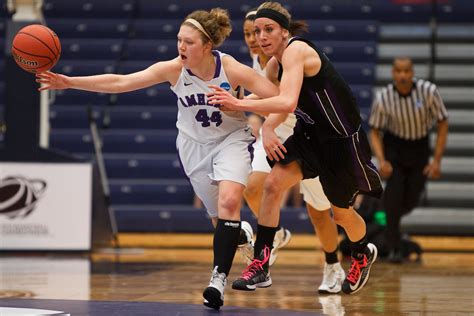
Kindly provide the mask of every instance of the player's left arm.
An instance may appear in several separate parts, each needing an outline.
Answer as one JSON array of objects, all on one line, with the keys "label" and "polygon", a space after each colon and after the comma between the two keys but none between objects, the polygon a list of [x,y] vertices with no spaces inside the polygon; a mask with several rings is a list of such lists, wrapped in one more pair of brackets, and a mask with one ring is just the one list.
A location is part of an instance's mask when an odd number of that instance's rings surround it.
[{"label": "player's left arm", "polygon": [[269,80],[259,74],[253,69],[245,65],[240,63],[230,56],[225,56],[223,59],[223,63],[225,71],[230,83],[233,87],[240,86],[247,90],[251,92],[255,95],[261,98],[265,98],[273,96],[278,95],[279,91],[278,87]]},{"label": "player's left arm", "polygon": [[271,96],[263,91],[259,90],[265,89],[264,84],[269,79],[261,80],[262,76],[257,77],[253,76],[246,77],[247,73],[242,71],[237,75],[244,85],[247,85],[247,89],[264,98],[260,100],[247,100],[249,99],[238,100],[232,97],[224,90],[213,85],[214,93],[209,99],[211,104],[221,104],[231,109],[236,110],[259,112],[282,113],[288,113],[293,112],[296,108],[299,95],[304,75],[305,55],[305,43],[298,43],[293,44],[286,49],[283,55],[282,63],[285,70],[282,77],[279,94],[275,96]]}]

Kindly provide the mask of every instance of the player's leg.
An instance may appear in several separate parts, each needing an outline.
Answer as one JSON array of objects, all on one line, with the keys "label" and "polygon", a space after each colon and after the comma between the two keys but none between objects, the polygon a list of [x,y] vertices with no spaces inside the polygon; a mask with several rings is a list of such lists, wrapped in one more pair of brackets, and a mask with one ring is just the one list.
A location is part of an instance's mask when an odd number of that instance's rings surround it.
[{"label": "player's leg", "polygon": [[323,279],[318,289],[319,293],[340,293],[342,284],[345,278],[345,273],[339,262],[337,254],[338,250],[338,234],[337,227],[331,215],[331,206],[329,201],[325,195],[320,182],[318,178],[303,180],[300,185],[304,200],[306,202],[308,214],[313,225],[316,233],[321,243],[325,256],[325,263],[323,273]]},{"label": "player's leg", "polygon": [[371,161],[371,152],[365,133],[361,129],[350,138],[340,139],[322,149],[323,155],[321,159],[322,164],[320,180],[327,196],[331,202],[335,222],[345,230],[350,242],[352,263],[342,287],[342,291],[347,294],[354,294],[363,288],[369,279],[371,267],[377,257],[377,248],[372,244],[368,243],[365,222],[352,206],[359,192],[366,192],[374,196],[380,196],[382,192],[380,177]]},{"label": "player's leg", "polygon": [[244,197],[249,207],[254,215],[258,218],[259,213],[261,206],[262,199],[263,193],[263,187],[265,180],[269,173],[265,172],[257,171],[253,171],[249,177],[249,181],[247,186],[244,192]]},{"label": "player's leg", "polygon": [[[244,196],[248,204],[254,215],[258,218],[263,196],[264,183],[271,169],[265,158],[266,169],[269,172],[255,171],[249,176],[249,182],[245,191],[244,192]],[[286,246],[289,242],[291,238],[291,232],[287,229],[279,225],[277,232],[276,232],[269,262],[270,266],[273,265],[277,258],[278,254],[278,250]],[[246,260],[246,264],[250,264],[253,258],[254,246],[252,241],[251,251],[250,252],[249,242],[245,243],[242,239],[242,247],[238,246],[241,253]],[[255,170],[263,170],[263,168],[254,165],[255,159],[252,165]]]},{"label": "player's leg", "polygon": [[263,192],[263,188],[265,180],[270,172],[271,172],[271,168],[267,161],[266,157],[266,153],[263,146],[263,142],[260,136],[253,145],[253,149],[252,172],[249,177],[247,185],[244,192],[244,197],[247,203],[254,215],[258,218],[261,207]]},{"label": "player's leg", "polygon": [[[263,194],[264,182],[271,170],[271,168],[267,161],[261,138],[254,144],[254,158],[252,162],[252,173],[249,177],[249,180],[246,188],[244,194],[246,201],[254,215],[258,218],[261,206]],[[247,237],[250,236],[251,228],[250,224],[242,221],[242,231],[246,231],[246,234],[241,236],[241,238],[238,249],[247,264],[252,262],[254,254],[254,250],[253,237],[250,241]],[[276,259],[278,254],[277,250],[287,245],[291,238],[291,234],[289,230],[280,226],[276,232],[269,263],[272,266]]]},{"label": "player's leg", "polygon": [[204,291],[203,295],[205,299],[204,304],[214,309],[218,309],[223,305],[224,295],[224,290],[239,240],[241,230],[240,211],[242,204],[243,192],[248,180],[248,176],[251,170],[250,159],[250,154],[248,150],[248,146],[251,142],[243,132],[239,131],[234,134],[229,136],[226,140],[214,149],[215,154],[210,165],[212,169],[207,176],[213,184],[218,184],[217,188],[217,213],[218,217],[213,241],[214,259],[214,268],[209,285]]},{"label": "player's leg", "polygon": [[269,287],[272,283],[268,269],[270,256],[276,231],[278,226],[280,214],[280,200],[283,192],[302,179],[302,173],[299,164],[295,161],[285,165],[277,163],[273,168],[265,182],[262,208],[259,215],[257,239],[255,245],[255,257],[253,262],[245,269],[240,278],[233,282],[232,288],[234,289],[250,291],[254,290],[258,287]]},{"label": "player's leg", "polygon": [[366,236],[366,226],[364,221],[360,215],[351,206],[358,193],[357,184],[354,177],[349,173],[351,169],[345,166],[349,164],[344,160],[340,163],[335,165],[325,164],[331,168],[322,169],[320,180],[326,195],[331,203],[335,223],[344,229],[350,241],[351,255],[352,264],[347,274],[342,286],[343,293],[351,294],[360,290],[366,283],[369,277],[370,269],[377,256],[377,250],[375,246],[368,243]]},{"label": "player's leg", "polygon": [[366,226],[364,221],[360,215],[351,207],[343,208],[332,205],[332,207],[334,214],[334,219],[337,224],[343,227],[350,241],[351,255],[352,263],[342,287],[343,292],[347,294],[352,294],[357,292],[363,288],[369,279],[371,266],[377,257],[377,249],[374,244],[368,243],[366,235]]}]

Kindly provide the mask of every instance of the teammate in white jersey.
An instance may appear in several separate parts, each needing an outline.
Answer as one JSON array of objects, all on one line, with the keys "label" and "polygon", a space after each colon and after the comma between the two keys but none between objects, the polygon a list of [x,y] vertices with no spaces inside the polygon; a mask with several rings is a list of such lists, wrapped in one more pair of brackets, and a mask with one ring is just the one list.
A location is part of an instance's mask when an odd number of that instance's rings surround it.
[{"label": "teammate in white jersey", "polygon": [[[338,243],[338,236],[337,227],[331,215],[331,206],[323,190],[318,178],[300,181],[300,192],[303,194],[309,216],[325,253],[325,264],[323,272],[323,279],[318,289],[319,293],[340,293],[345,274],[337,257]],[[254,214],[258,217],[263,195],[264,182],[271,170],[264,147],[262,137],[258,137],[254,145],[254,158],[252,162],[252,173],[249,178],[249,182],[244,192],[244,196]],[[251,11],[245,16],[244,27],[244,38],[253,59],[253,69],[265,76],[265,68],[269,58],[262,51],[255,38],[253,22],[256,16],[256,11]],[[293,129],[296,123],[296,118],[293,113],[287,114],[270,114],[283,122],[273,130],[278,138],[274,140],[283,143],[293,133]],[[269,262],[271,266],[276,259],[278,250],[286,245],[291,237],[290,231],[280,226],[276,233]]]},{"label": "teammate in white jersey", "polygon": [[39,90],[70,88],[107,93],[121,93],[144,88],[157,84],[167,82],[171,84],[171,88],[177,95],[178,112],[177,125],[179,131],[177,139],[177,147],[183,167],[197,195],[203,202],[215,226],[213,246],[214,250],[214,267],[209,285],[204,291],[204,305],[218,310],[223,304],[224,290],[235,253],[240,233],[240,210],[243,192],[251,169],[251,154],[249,150],[254,139],[248,126],[243,112],[224,111],[218,106],[207,103],[209,93],[214,91],[207,86],[213,84],[225,89],[235,95],[239,87],[262,97],[270,97],[278,94],[277,86],[258,74],[253,69],[238,62],[232,57],[213,50],[221,44],[231,31],[230,19],[226,10],[215,8],[209,11],[195,11],[186,17],[180,28],[177,39],[178,56],[171,60],[158,62],[141,71],[125,75],[107,74],[83,77],[70,77],[50,72],[38,74],[36,80],[44,85]]}]

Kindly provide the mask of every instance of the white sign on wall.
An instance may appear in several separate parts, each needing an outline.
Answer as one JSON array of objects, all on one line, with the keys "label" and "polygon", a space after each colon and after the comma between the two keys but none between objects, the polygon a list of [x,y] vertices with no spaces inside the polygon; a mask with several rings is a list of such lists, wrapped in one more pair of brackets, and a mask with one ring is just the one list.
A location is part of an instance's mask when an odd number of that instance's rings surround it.
[{"label": "white sign on wall", "polygon": [[20,163],[0,162],[0,249],[7,250],[89,250],[91,246],[92,181],[92,165],[88,163]]}]

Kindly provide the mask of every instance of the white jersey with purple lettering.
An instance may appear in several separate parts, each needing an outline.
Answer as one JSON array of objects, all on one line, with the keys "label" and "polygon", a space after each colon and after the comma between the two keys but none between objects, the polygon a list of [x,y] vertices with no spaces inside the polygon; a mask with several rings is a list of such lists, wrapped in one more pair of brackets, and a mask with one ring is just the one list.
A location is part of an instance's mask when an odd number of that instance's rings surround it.
[{"label": "white jersey with purple lettering", "polygon": [[207,86],[210,84],[217,85],[236,95],[238,91],[233,91],[224,70],[221,60],[225,55],[217,51],[213,51],[216,61],[216,69],[214,78],[208,81],[203,81],[183,67],[181,74],[175,86],[170,87],[178,97],[178,113],[177,126],[179,131],[177,139],[177,147],[182,166],[196,194],[202,201],[210,217],[218,217],[218,182],[223,181],[230,181],[246,185],[251,168],[251,145],[255,140],[247,124],[247,120],[243,112],[222,112],[218,107],[208,104],[206,95],[213,91]]},{"label": "white jersey with purple lettering", "polygon": [[216,68],[214,78],[208,81],[202,80],[196,76],[188,69],[183,68],[180,76],[175,86],[171,86],[171,90],[177,95],[178,112],[177,125],[179,133],[199,143],[206,143],[220,140],[236,130],[242,129],[247,126],[247,120],[243,111],[220,111],[218,106],[209,104],[206,94],[212,92],[208,85],[216,85],[228,91],[234,96],[238,96],[238,91],[233,90],[225,73],[222,63],[222,58],[226,55],[218,51],[212,51],[216,61]]}]

